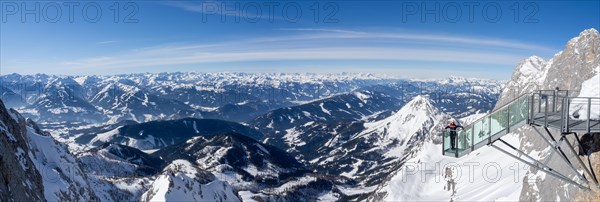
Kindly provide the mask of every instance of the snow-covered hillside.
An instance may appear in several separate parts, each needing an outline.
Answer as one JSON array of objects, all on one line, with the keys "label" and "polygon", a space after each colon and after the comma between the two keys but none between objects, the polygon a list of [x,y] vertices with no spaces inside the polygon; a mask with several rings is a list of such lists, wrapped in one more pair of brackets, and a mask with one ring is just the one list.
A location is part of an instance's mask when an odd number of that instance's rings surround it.
[{"label": "snow-covered hillside", "polygon": [[[196,117],[200,116],[199,113],[194,112],[193,108],[181,102],[174,100],[169,100],[145,91],[135,86],[133,81],[128,82],[121,80],[119,83],[111,84],[105,86],[96,94],[90,98],[90,103],[96,106],[105,116],[110,117],[109,123],[116,123],[123,120],[131,120],[141,122],[157,120],[169,118]],[[125,83],[133,83],[131,86]]]},{"label": "snow-covered hillside", "polygon": [[241,124],[227,121],[212,119],[204,119],[186,118],[184,119],[162,121],[153,121],[144,123],[132,124],[116,127],[111,130],[96,134],[87,144],[94,146],[98,146],[107,143],[111,143],[120,144],[136,148],[142,150],[149,150],[158,149],[184,142],[195,136],[211,136],[229,132],[234,132],[242,134],[258,140],[262,138],[262,134],[255,130]]},{"label": "snow-covered hillside", "polygon": [[434,138],[429,136],[440,131],[442,126],[449,117],[432,106],[429,99],[423,96],[417,96],[398,111],[391,116],[381,120],[364,123],[363,130],[336,144],[324,145],[318,150],[328,151],[318,158],[308,161],[319,169],[331,174],[344,176],[357,181],[357,186],[352,188],[341,188],[346,195],[355,195],[356,199],[363,199],[381,183],[386,181],[389,175],[394,172],[411,156],[417,152],[425,140]]},{"label": "snow-covered hillside", "polygon": [[[162,149],[153,154],[168,162],[179,162],[184,169],[179,171],[169,171],[170,166],[160,175],[150,189],[152,193],[164,193],[165,189],[170,190],[168,195],[176,199],[183,199],[187,197],[203,198],[197,196],[196,192],[205,193],[198,188],[217,189],[226,192],[232,190],[243,198],[252,196],[256,200],[289,200],[293,201],[302,200],[315,200],[321,195],[340,196],[333,188],[333,183],[344,183],[344,180],[338,180],[333,177],[315,173],[309,170],[286,153],[272,146],[263,144],[253,139],[243,135],[232,133],[207,137],[199,136],[182,143]],[[204,172],[211,176],[209,184],[197,186],[196,183],[191,183],[194,179],[190,169]],[[216,194],[220,197],[228,197],[232,200],[227,194]],[[185,159],[191,163],[181,163],[179,159]],[[177,187],[177,183],[187,186]],[[171,183],[176,186],[167,186]],[[171,177],[165,177],[168,173]]]},{"label": "snow-covered hillside", "polygon": [[[375,201],[494,201],[519,201],[521,191],[524,177],[526,173],[523,168],[524,164],[490,147],[484,147],[469,155],[459,159],[441,155],[442,148],[440,144],[436,144],[431,141],[426,141],[415,156],[407,160],[400,170],[393,174],[392,178],[376,191],[376,193],[369,199]],[[512,144],[519,144],[519,138],[514,134],[507,134],[505,140]],[[541,181],[545,176],[539,176]]]},{"label": "snow-covered hillside", "polygon": [[[1,101],[0,103],[0,113],[2,117],[0,124],[3,137],[8,137],[8,141],[2,141],[3,149],[0,155],[2,164],[2,173],[4,184],[0,188],[7,187],[9,189],[0,189],[0,192],[5,192],[0,196],[12,197],[5,200],[11,200],[36,201],[45,199],[51,201],[88,201],[96,199],[86,175],[81,168],[77,159],[68,151],[67,146],[55,140],[48,133],[42,132],[35,123],[28,119],[26,119],[17,112],[11,109],[10,111],[5,109]],[[3,162],[11,163],[13,166],[20,165],[20,167],[7,168]],[[43,197],[34,193],[38,191],[43,191]],[[11,193],[24,194],[16,196]],[[25,186],[23,187],[14,186],[15,184]],[[16,159],[10,158],[16,154]],[[29,191],[24,191],[23,189],[32,189]],[[18,163],[13,161],[18,159]]]},{"label": "snow-covered hillside", "polygon": [[26,94],[24,95],[32,94],[36,96],[33,102],[20,110],[24,115],[33,119],[37,120],[41,118],[47,120],[77,122],[79,121],[91,123],[102,123],[105,119],[104,114],[87,101],[83,92],[85,92],[84,88],[78,84],[71,78],[53,78],[47,82],[43,88],[40,84],[39,89],[33,89],[33,92],[21,92]]},{"label": "snow-covered hillside", "polygon": [[[596,75],[589,79],[585,81],[581,84],[581,90],[578,97],[582,98],[578,98],[572,99],[572,103],[569,107],[569,111],[574,118],[575,114],[580,119],[586,120],[590,118],[594,120],[600,120],[600,98],[600,80],[600,66],[598,66],[595,71],[596,71]],[[588,118],[588,108],[590,113]],[[593,99],[588,100],[588,98],[597,98]]]},{"label": "snow-covered hillside", "polygon": [[87,201],[92,200],[96,197],[93,192],[86,175],[80,165],[77,159],[68,151],[67,146],[58,142],[47,134],[43,134],[39,129],[36,132],[36,126],[31,123],[27,126],[27,133],[29,140],[29,147],[30,151],[29,155],[43,179],[44,189],[44,194],[47,201]]},{"label": "snow-covered hillside", "polygon": [[189,162],[185,160],[175,160],[164,169],[163,171],[150,186],[149,190],[141,196],[141,201],[216,201],[223,202],[232,201],[230,202],[240,201],[232,189],[227,182],[218,180],[211,174],[200,170],[194,166]]}]

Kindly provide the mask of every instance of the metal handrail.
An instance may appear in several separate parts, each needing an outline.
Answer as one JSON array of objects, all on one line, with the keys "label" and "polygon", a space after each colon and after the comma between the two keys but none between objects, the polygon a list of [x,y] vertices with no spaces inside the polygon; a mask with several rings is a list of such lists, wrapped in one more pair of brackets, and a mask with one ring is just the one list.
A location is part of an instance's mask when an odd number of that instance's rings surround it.
[{"label": "metal handrail", "polygon": [[[483,139],[483,140],[487,139],[491,143],[491,137],[500,133],[504,131],[508,132],[511,126],[510,119],[510,106],[519,101],[529,96],[531,94],[527,93],[519,96],[513,99],[504,105],[491,112],[487,115],[480,118],[465,126],[462,126],[464,130],[457,130],[457,135],[454,144],[458,148],[461,140],[465,142],[468,138],[468,143],[462,143],[464,147],[462,150],[456,149],[453,153],[456,158],[459,154],[467,150],[473,151],[476,144],[480,144],[482,141],[475,142],[475,125],[478,124],[486,119],[489,119],[488,122],[490,128],[486,134],[487,138]],[[491,122],[492,116],[496,115],[498,112],[502,112],[502,110],[507,110],[506,117],[506,128],[503,129],[492,134],[491,129]],[[515,124],[519,123],[528,119],[529,111],[529,105],[527,105],[526,114],[524,117],[524,120],[520,120]],[[445,130],[443,138],[447,137],[446,136],[446,132]],[[526,102],[530,102],[527,98]],[[445,149],[445,141],[443,146]]]},{"label": "metal handrail", "polygon": [[519,99],[525,96],[529,96],[532,94],[530,93],[526,93],[521,95],[516,98],[515,98],[498,108],[488,113],[488,115],[484,116],[479,118],[474,121],[473,121],[468,125],[464,127],[467,127],[473,125],[473,123],[476,123],[485,118],[486,118],[491,115],[497,112],[506,108],[511,104],[512,104]]},{"label": "metal handrail", "polygon": [[[587,120],[586,128],[586,132],[591,132],[591,121],[595,119],[591,115],[592,106],[597,106],[600,102],[600,97],[581,97],[569,96],[568,91],[564,91],[567,93],[558,93],[554,92],[551,94],[545,93],[551,90],[539,90],[534,94],[532,99],[533,103],[532,107],[537,108],[537,113],[544,113],[544,119],[543,126],[548,127],[547,118],[549,112],[558,112],[560,115],[560,131],[565,133],[572,131],[571,124],[571,118],[572,106],[581,106],[581,108],[585,109],[585,113],[581,113],[585,118],[579,120]],[[549,109],[549,104],[551,104],[552,109]],[[552,103],[548,102],[552,99]],[[544,107],[542,107],[542,103],[544,103]],[[562,106],[557,106],[559,104]]]}]

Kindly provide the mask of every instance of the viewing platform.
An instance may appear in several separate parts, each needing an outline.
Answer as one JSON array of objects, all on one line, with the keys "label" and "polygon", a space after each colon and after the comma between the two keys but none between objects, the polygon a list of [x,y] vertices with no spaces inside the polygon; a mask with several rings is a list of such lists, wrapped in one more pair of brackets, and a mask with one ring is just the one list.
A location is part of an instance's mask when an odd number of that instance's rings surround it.
[{"label": "viewing platform", "polygon": [[573,132],[588,133],[600,132],[600,112],[591,111],[600,109],[600,97],[569,97],[569,91],[563,90],[540,90],[533,93],[524,94],[485,116],[468,125],[463,126],[462,130],[457,131],[457,135],[455,139],[455,146],[454,150],[451,143],[450,131],[446,130],[444,134],[443,149],[443,155],[455,157],[461,157],[485,145],[491,144],[511,131],[516,129],[526,124],[551,128],[561,131],[561,133],[569,133]]}]

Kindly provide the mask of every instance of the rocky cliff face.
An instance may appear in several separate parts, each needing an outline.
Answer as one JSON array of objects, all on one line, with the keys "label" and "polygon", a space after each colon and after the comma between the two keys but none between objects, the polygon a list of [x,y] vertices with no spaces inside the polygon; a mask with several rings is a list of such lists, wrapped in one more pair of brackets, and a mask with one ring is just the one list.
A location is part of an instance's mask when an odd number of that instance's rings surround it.
[{"label": "rocky cliff face", "polygon": [[541,89],[554,89],[557,87],[564,90],[570,90],[573,96],[577,96],[581,89],[582,82],[588,80],[598,73],[594,70],[600,66],[600,35],[596,29],[588,29],[580,33],[580,35],[570,40],[563,51],[555,54],[553,58],[547,61],[537,56],[533,56],[524,60],[517,65],[511,79],[507,84],[500,97],[496,105],[496,108],[504,105],[520,95]]},{"label": "rocky cliff face", "polygon": [[42,181],[42,177],[37,170],[33,162],[28,156],[29,150],[27,138],[26,122],[24,118],[20,116],[13,110],[7,110],[1,100],[0,103],[0,191],[0,201],[45,201]]},{"label": "rocky cliff face", "polygon": [[[600,74],[600,35],[596,29],[583,30],[580,35],[570,40],[563,51],[559,52],[551,59],[547,61],[535,56],[529,58],[518,64],[511,78],[495,106],[499,108],[518,96],[539,89],[553,89],[557,87],[563,90],[570,90],[569,96],[576,96],[580,94],[583,82],[591,79]],[[580,194],[583,190],[556,178],[548,176],[537,170],[530,168],[526,179],[521,194],[520,200],[528,201],[533,200],[551,201],[560,200],[573,200],[576,195]],[[577,176],[558,155],[550,155],[551,149],[541,136],[549,136],[543,128],[526,126],[517,132],[520,139],[520,149],[536,157],[542,162],[547,162],[553,168],[573,179]],[[549,130],[556,139],[560,138],[560,131]],[[571,159],[578,158],[576,154],[565,151],[566,155]],[[592,157],[592,164],[598,164],[598,157]],[[582,199],[589,195],[583,193]],[[575,142],[571,138],[569,142]]]},{"label": "rocky cliff face", "polygon": [[91,187],[88,182],[87,176],[80,167],[79,162],[68,150],[65,145],[55,140],[42,130],[30,119],[26,119],[13,109],[7,110],[0,100],[0,145],[0,195],[1,201],[74,201],[92,201],[96,199]]},{"label": "rocky cliff face", "polygon": [[577,96],[581,90],[581,86],[583,82],[591,78],[597,74],[595,69],[600,66],[600,35],[598,31],[594,29],[589,29],[582,32],[579,36],[572,39],[568,42],[564,50],[560,53],[554,56],[552,65],[549,69],[545,79],[541,87],[546,89],[551,88],[558,87],[561,89],[568,89],[574,92],[573,96]]}]

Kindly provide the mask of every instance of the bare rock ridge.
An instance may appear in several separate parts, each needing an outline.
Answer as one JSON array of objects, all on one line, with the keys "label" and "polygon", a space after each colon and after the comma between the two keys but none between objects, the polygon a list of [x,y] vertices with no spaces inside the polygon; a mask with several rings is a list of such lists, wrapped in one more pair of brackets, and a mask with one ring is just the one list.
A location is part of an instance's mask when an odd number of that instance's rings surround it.
[{"label": "bare rock ridge", "polygon": [[524,60],[516,66],[511,79],[507,84],[500,97],[496,105],[496,108],[504,105],[520,95],[540,89],[554,89],[557,87],[570,90],[574,93],[573,96],[577,96],[581,88],[581,83],[591,78],[596,74],[594,70],[600,66],[600,34],[594,28],[585,30],[578,36],[568,41],[564,50],[554,55],[554,57],[547,61],[537,56],[533,56]]}]

